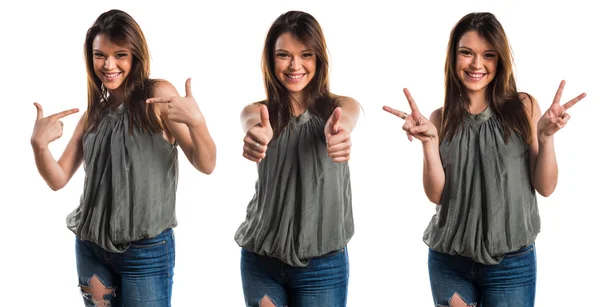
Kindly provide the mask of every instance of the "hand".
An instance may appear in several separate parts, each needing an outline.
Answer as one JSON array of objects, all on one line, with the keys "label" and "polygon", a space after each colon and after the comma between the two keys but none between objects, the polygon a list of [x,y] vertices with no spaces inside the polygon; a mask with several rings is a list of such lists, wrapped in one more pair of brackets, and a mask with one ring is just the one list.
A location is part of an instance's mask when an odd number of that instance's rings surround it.
[{"label": "hand", "polygon": [[328,156],[332,158],[334,162],[344,162],[350,159],[351,146],[350,133],[343,128],[340,124],[340,121],[342,113],[342,109],[338,106],[333,112],[325,124],[324,133],[327,144]]},{"label": "hand", "polygon": [[60,119],[69,115],[79,112],[79,109],[75,108],[63,111],[44,118],[43,115],[43,109],[41,105],[36,102],[33,102],[37,110],[37,116],[31,138],[31,143],[34,148],[43,148],[47,147],[49,143],[61,137],[63,133],[63,123]]},{"label": "hand", "polygon": [[196,126],[204,121],[204,118],[192,94],[191,83],[191,78],[187,78],[185,86],[185,97],[180,97],[176,96],[151,98],[147,99],[145,103],[163,103],[167,104],[167,110],[166,115],[167,119],[178,123],[182,123],[190,127]]},{"label": "hand", "polygon": [[425,117],[421,115],[414,100],[406,87],[403,92],[407,98],[411,111],[411,115],[387,106],[383,106],[383,110],[399,117],[405,120],[405,124],[401,128],[406,131],[409,140],[412,141],[413,137],[419,139],[424,145],[436,140],[438,136],[436,127]]},{"label": "hand", "polygon": [[273,130],[269,121],[269,114],[267,106],[261,103],[260,108],[260,122],[249,129],[248,130],[244,139],[243,156],[248,159],[255,162],[259,162],[266,157],[267,146],[273,137]]},{"label": "hand", "polygon": [[540,118],[537,124],[537,128],[538,140],[544,141],[547,138],[553,136],[556,132],[564,127],[570,118],[570,115],[566,111],[586,96],[586,93],[583,93],[563,105],[560,105],[560,101],[564,87],[566,82],[563,80],[560,84],[554,99],[550,107]]}]

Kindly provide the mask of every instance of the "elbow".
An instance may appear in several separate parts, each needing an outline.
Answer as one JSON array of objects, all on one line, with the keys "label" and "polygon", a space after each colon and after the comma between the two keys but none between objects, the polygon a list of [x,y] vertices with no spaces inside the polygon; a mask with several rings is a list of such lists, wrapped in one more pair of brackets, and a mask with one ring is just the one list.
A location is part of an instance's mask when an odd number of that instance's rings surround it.
[{"label": "elbow", "polygon": [[212,174],[216,166],[216,157],[213,158],[209,160],[211,161],[207,161],[204,163],[198,163],[198,165],[196,167],[200,172],[205,174],[208,175]]},{"label": "elbow", "polygon": [[552,182],[540,183],[536,184],[534,183],[533,187],[538,194],[544,197],[548,197],[555,191],[556,185],[556,181]]},{"label": "elbow", "polygon": [[428,195],[428,198],[433,204],[438,205],[441,203],[441,197],[431,196]]},{"label": "elbow", "polygon": [[551,188],[542,188],[536,189],[537,193],[544,197],[548,197],[553,193],[555,189],[554,187],[549,187]]},{"label": "elbow", "polygon": [[58,191],[64,187],[66,185],[64,184],[56,184],[48,183],[48,185],[52,191]]}]

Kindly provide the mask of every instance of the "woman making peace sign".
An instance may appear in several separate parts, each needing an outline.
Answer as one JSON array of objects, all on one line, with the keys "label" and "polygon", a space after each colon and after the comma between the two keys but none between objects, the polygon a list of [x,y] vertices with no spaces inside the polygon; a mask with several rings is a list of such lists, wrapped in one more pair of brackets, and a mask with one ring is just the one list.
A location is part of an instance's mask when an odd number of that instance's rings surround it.
[{"label": "woman making peace sign", "polygon": [[444,107],[434,111],[429,120],[420,113],[408,90],[404,90],[410,106],[411,115],[385,106],[385,110],[406,120],[403,127],[410,139],[417,138],[422,142],[424,156],[423,181],[426,196],[437,205],[436,212],[424,234],[424,241],[429,247],[429,275],[434,302],[438,306],[533,306],[535,297],[536,265],[534,241],[541,227],[535,192],[548,197],[556,187],[558,175],[553,135],[565,126],[570,117],[566,111],[584,97],[585,92],[561,106],[560,101],[565,82],[561,82],[551,107],[543,115],[537,102],[530,94],[518,93],[512,69],[513,64],[508,41],[502,26],[492,13],[472,13],[463,17],[452,30],[447,50]]}]

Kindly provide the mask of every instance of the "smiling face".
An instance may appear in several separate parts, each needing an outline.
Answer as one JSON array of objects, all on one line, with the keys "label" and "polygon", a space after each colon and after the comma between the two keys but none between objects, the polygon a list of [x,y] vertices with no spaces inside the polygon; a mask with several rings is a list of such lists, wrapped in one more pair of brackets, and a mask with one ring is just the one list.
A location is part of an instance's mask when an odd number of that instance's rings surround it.
[{"label": "smiling face", "polygon": [[297,39],[288,32],[280,35],[275,44],[275,55],[274,59],[275,63],[274,68],[276,77],[288,90],[295,98],[301,100],[302,92],[307,86],[313,78],[316,70],[317,62],[315,52]]},{"label": "smiling face", "polygon": [[456,70],[457,76],[461,82],[466,88],[469,95],[478,94],[485,94],[486,89],[489,84],[495,77],[498,64],[498,52],[494,50],[491,44],[474,30],[465,33],[459,41],[456,56]]},{"label": "smiling face", "polygon": [[127,77],[131,69],[132,63],[132,54],[130,50],[121,46],[116,45],[103,34],[98,34],[94,39],[92,48],[94,72],[104,85],[113,95],[117,95],[123,89],[120,89]]}]

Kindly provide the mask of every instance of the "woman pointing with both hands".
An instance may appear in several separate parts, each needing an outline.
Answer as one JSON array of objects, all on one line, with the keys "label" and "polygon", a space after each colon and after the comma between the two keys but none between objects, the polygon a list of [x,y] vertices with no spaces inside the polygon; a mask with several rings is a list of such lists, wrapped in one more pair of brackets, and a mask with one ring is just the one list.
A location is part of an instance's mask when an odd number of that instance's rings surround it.
[{"label": "woman pointing with both hands", "polygon": [[83,162],[85,173],[84,189],[79,205],[67,218],[67,226],[76,236],[76,255],[78,277],[85,306],[170,307],[175,262],[174,235],[172,228],[176,226],[175,203],[178,175],[178,144],[182,149],[191,164],[202,173],[211,174],[216,164],[216,148],[207,128],[205,119],[191,94],[190,79],[186,83],[186,97],[180,97],[172,84],[164,80],[150,79],[150,56],[143,32],[131,16],[121,10],[110,10],[100,15],[88,30],[84,45],[88,85],[88,107],[59,160],[55,160],[48,148],[49,143],[63,135],[60,118],[79,111],[75,108],[43,118],[42,106],[35,103],[38,113],[31,139],[35,160],[40,174],[54,191],[65,186]]}]

